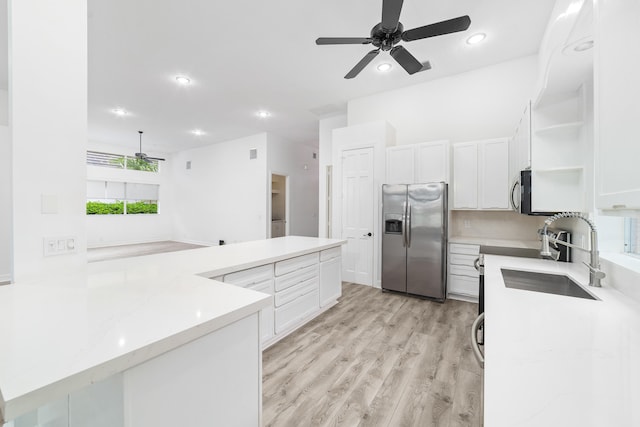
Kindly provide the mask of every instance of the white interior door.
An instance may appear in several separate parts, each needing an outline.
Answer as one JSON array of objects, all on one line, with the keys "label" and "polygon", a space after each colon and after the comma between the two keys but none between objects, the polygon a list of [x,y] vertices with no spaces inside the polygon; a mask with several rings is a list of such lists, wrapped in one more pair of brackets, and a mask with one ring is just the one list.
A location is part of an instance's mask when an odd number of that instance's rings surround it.
[{"label": "white interior door", "polygon": [[342,238],[347,240],[344,250],[343,264],[343,279],[350,282],[372,286],[373,282],[373,273],[374,241],[372,236],[374,231],[374,213],[375,209],[373,195],[374,188],[373,171],[373,148],[363,148],[343,151],[342,162]]}]

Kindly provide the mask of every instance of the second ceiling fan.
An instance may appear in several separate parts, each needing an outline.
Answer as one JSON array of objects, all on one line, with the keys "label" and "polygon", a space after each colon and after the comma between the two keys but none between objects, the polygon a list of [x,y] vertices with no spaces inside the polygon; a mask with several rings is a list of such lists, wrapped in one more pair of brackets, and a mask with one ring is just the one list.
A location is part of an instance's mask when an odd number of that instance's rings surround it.
[{"label": "second ceiling fan", "polygon": [[470,25],[471,21],[468,15],[404,31],[403,25],[399,21],[402,8],[403,0],[383,0],[382,11],[382,21],[373,27],[369,37],[364,38],[346,37],[321,37],[316,40],[316,45],[359,44],[371,44],[377,48],[367,53],[344,78],[349,79],[356,77],[381,51],[388,51],[395,61],[409,74],[413,74],[423,69],[423,64],[419,61],[406,49],[402,46],[396,44],[402,41],[408,42],[467,30]]}]

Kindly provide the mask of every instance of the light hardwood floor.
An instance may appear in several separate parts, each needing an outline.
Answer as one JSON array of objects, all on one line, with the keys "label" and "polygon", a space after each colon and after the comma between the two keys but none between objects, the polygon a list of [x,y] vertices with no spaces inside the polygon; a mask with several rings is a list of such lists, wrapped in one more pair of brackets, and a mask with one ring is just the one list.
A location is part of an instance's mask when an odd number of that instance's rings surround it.
[{"label": "light hardwood floor", "polygon": [[343,295],[338,304],[291,335],[263,352],[263,425],[271,426],[481,426],[480,396],[482,372],[473,356],[469,341],[471,324],[477,313],[477,305],[448,299],[444,304],[388,293],[365,286],[343,283]]}]

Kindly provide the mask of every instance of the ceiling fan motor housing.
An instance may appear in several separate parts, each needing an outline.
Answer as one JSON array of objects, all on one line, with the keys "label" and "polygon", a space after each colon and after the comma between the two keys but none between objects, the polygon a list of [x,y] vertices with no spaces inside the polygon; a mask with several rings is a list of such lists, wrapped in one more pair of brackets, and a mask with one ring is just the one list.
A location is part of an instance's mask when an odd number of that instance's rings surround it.
[{"label": "ceiling fan motor housing", "polygon": [[372,44],[377,47],[384,51],[388,51],[392,49],[394,45],[401,41],[402,37],[403,29],[403,25],[399,22],[394,32],[392,32],[382,27],[382,22],[372,28],[371,33]]}]

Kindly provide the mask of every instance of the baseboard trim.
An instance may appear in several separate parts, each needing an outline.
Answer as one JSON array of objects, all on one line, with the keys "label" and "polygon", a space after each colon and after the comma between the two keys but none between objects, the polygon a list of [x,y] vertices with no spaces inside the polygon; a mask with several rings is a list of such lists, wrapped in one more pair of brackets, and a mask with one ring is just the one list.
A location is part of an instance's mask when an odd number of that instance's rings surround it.
[{"label": "baseboard trim", "polygon": [[0,286],[5,285],[11,284],[11,275],[9,274],[0,274]]}]

